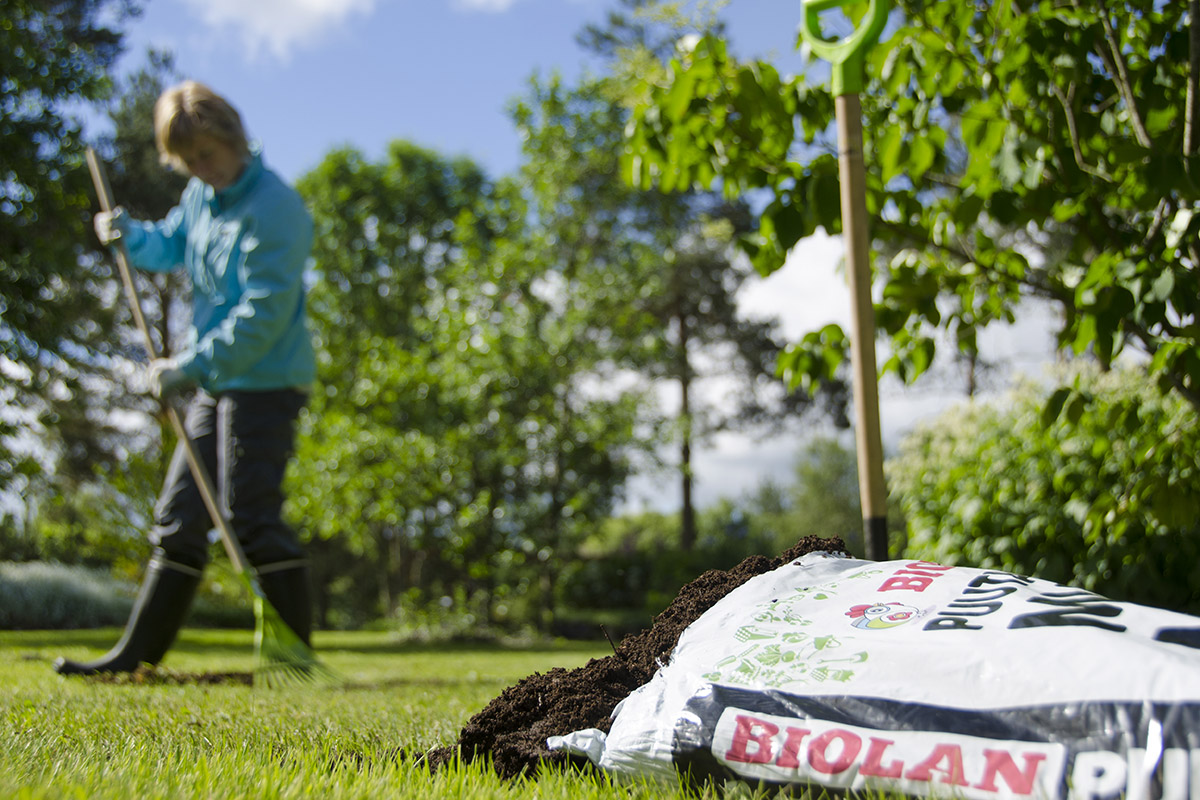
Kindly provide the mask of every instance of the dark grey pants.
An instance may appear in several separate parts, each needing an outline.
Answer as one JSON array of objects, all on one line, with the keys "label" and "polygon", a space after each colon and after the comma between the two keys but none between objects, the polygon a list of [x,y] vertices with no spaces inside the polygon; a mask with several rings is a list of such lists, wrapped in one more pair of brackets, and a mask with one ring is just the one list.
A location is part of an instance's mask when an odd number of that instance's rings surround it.
[{"label": "dark grey pants", "polygon": [[[230,391],[214,397],[200,391],[187,411],[185,426],[218,492],[220,501],[251,566],[286,568],[305,557],[295,532],[282,520],[282,484],[287,463],[293,453],[295,422],[305,403],[306,395],[294,389],[263,391]],[[209,560],[209,531],[215,528],[188,466],[183,446],[176,447],[155,512],[155,523],[149,537],[170,561],[202,570]]]}]

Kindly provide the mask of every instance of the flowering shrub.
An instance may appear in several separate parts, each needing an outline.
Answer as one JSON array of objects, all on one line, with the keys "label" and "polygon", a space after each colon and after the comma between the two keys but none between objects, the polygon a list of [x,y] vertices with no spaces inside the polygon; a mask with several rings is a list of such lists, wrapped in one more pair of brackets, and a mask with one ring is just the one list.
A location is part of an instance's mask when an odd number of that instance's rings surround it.
[{"label": "flowering shrub", "polygon": [[906,556],[940,562],[1000,569],[1070,584],[1117,599],[1200,613],[1200,426],[1194,408],[1170,394],[1162,394],[1142,370],[1129,368],[1106,373],[1090,368],[1078,368],[1063,378],[1065,387],[1050,394],[1031,383],[1020,386],[999,402],[966,404],[917,429],[902,442],[897,457],[888,463],[889,484],[909,523]]}]

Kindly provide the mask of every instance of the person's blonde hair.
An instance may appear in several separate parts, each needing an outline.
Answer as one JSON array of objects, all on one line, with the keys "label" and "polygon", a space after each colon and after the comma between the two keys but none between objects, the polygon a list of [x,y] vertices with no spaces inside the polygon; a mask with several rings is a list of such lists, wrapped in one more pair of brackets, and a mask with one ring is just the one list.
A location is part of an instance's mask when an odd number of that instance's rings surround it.
[{"label": "person's blonde hair", "polygon": [[181,172],[187,172],[186,166],[178,154],[181,149],[190,145],[198,135],[207,134],[225,143],[244,155],[249,154],[249,146],[240,115],[226,100],[204,84],[189,80],[164,91],[156,102],[154,112],[155,139],[161,162]]}]

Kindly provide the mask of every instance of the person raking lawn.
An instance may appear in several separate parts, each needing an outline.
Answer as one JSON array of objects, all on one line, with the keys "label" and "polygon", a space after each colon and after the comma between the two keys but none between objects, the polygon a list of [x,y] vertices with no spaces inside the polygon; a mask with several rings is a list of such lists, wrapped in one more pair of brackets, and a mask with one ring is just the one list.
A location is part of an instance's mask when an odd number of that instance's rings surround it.
[{"label": "person raking lawn", "polygon": [[152,358],[148,370],[151,393],[165,401],[194,390],[184,425],[189,442],[181,441],[172,457],[148,535],[154,549],[122,638],[108,653],[93,661],[56,660],[55,671],[67,675],[133,672],[144,664],[155,665],[166,655],[185,619],[208,561],[213,518],[188,457],[190,450],[214,481],[224,514],[266,600],[306,648],[310,641],[312,618],[308,560],[296,534],[282,519],[283,477],[294,448],[294,428],[315,375],[315,357],[306,321],[305,267],[312,244],[312,221],[299,195],[263,162],[260,146],[248,140],[240,115],[228,101],[203,84],[189,80],[162,93],[154,109],[154,133],[161,161],[192,176],[178,204],[162,221],[136,221],[119,208],[101,210],[94,219],[97,236],[105,245],[120,245],[135,267],[156,272],[185,268],[190,279],[193,305],[188,345],[172,358]]}]

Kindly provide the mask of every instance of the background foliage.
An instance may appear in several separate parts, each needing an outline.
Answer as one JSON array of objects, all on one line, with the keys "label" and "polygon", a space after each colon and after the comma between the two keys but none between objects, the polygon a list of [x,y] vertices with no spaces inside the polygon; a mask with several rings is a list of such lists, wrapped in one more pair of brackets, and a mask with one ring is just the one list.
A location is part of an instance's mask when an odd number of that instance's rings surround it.
[{"label": "background foliage", "polygon": [[[137,9],[127,0],[15,0],[5,3],[0,35],[0,70],[5,87],[0,99],[0,361],[0,399],[7,412],[0,419],[0,491],[33,494],[49,480],[64,488],[93,476],[93,469],[120,459],[109,439],[110,427],[103,414],[105,377],[113,350],[109,339],[115,299],[104,270],[89,249],[90,183],[83,165],[84,134],[79,119],[65,108],[104,99],[111,83],[107,73],[119,53],[121,34],[117,26]],[[31,447],[25,432],[38,436],[40,447]]]},{"label": "background foliage", "polygon": [[[912,381],[931,366],[940,338],[958,352],[978,354],[978,332],[990,324],[1012,320],[1018,304],[1028,297],[1046,298],[1061,312],[1060,346],[1108,362],[1127,348],[1146,354],[1153,379],[1200,409],[1197,271],[1200,267],[1197,167],[1199,48],[1195,2],[1038,2],[951,3],[899,0],[883,40],[868,53],[862,101],[868,213],[880,262],[877,319],[892,351],[885,367]],[[833,99],[820,74],[785,77],[765,62],[739,63],[719,35],[685,40],[665,76],[649,76],[625,159],[631,180],[670,189],[718,183],[732,196],[754,191],[765,197],[758,231],[744,240],[745,249],[763,275],[777,270],[794,244],[818,229],[841,232]],[[808,334],[779,364],[792,384],[816,385],[829,378],[844,357],[846,335],[834,326]],[[843,33],[866,5],[860,3],[832,34]]]},{"label": "background foliage", "polygon": [[1002,403],[965,405],[912,432],[888,467],[888,476],[908,522],[908,555],[937,562],[1000,569],[1081,587],[1111,597],[1200,614],[1200,429],[1193,407],[1176,395],[1162,395],[1139,367],[1104,373],[1086,366],[1064,379],[1088,399],[1061,415],[1047,414],[1047,391],[1031,383],[1013,390]]},{"label": "background foliage", "polygon": [[[466,636],[482,630],[560,632],[643,627],[692,576],[759,552],[778,553],[803,535],[841,536],[861,555],[854,460],[834,431],[845,423],[845,332],[831,325],[786,346],[772,322],[744,318],[736,297],[754,270],[768,275],[817,228],[840,234],[834,104],[820,73],[784,77],[767,62],[738,62],[717,16],[651,0],[618,0],[605,21],[579,36],[603,67],[575,83],[536,77],[510,107],[526,146],[518,175],[490,177],[475,163],[395,140],[377,162],[350,148],[331,151],[297,183],[316,220],[310,313],[318,346],[319,379],[302,421],[287,510],[313,555],[321,621],[329,627],[385,626],[427,638],[435,628]],[[894,548],[911,557],[1016,570],[1147,603],[1199,611],[1195,411],[1200,408],[1197,147],[1200,1],[935,3],[901,0],[868,64],[863,103],[869,209],[878,277],[876,311],[891,370],[913,382],[947,355],[978,359],[980,332],[1037,298],[1059,314],[1058,346],[1088,365],[1047,389],[1024,387],[1002,406],[971,405],[912,435],[891,466]],[[135,579],[149,550],[142,538],[171,441],[138,384],[142,354],[105,255],[93,247],[81,124],[64,109],[96,103],[113,125],[97,142],[122,201],[145,218],[164,214],[181,185],[151,155],[149,112],[156,94],[177,76],[168,53],[148,53],[145,68],[121,78],[110,73],[132,3],[60,0],[6,5],[1,147],[7,172],[0,188],[0,465],[0,559],[27,563],[52,560]],[[690,499],[693,453],[726,430],[810,430],[791,481],[696,509]],[[680,514],[620,514],[628,478],[655,469],[683,490]],[[162,348],[168,352],[186,317],[182,286],[157,278],[139,284]],[[729,398],[702,396],[699,386],[716,375],[732,387]],[[216,569],[208,591],[219,598],[227,588]],[[676,409],[660,402],[668,386],[683,400]],[[1131,353],[1137,365],[1105,373]]]}]

